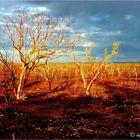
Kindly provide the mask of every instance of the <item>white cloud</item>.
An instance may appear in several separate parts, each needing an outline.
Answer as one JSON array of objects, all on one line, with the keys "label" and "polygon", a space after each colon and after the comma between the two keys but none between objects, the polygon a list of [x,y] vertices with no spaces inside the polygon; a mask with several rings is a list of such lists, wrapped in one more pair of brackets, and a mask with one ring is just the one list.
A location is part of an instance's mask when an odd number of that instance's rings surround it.
[{"label": "white cloud", "polygon": [[83,42],[79,44],[79,46],[86,47],[95,47],[96,45],[96,43],[91,41],[85,41],[87,42]]},{"label": "white cloud", "polygon": [[[24,9],[28,10],[33,14],[40,12],[50,12],[50,9],[46,7],[29,7],[27,8],[23,8]],[[22,9],[22,6],[21,8]]]},{"label": "white cloud", "polygon": [[80,37],[85,38],[86,37],[86,33],[82,33],[81,32]]},{"label": "white cloud", "polygon": [[5,9],[3,7],[1,8],[0,9],[2,11]]},{"label": "white cloud", "polygon": [[12,16],[14,14],[10,12],[4,12],[3,15],[8,16]]},{"label": "white cloud", "polygon": [[99,31],[93,32],[93,35],[97,35],[96,34],[100,35],[109,36],[116,35],[120,35],[121,33],[121,31],[117,30],[119,31]]},{"label": "white cloud", "polygon": [[0,25],[4,25],[4,22],[0,21]]},{"label": "white cloud", "polygon": [[134,18],[134,16],[132,15],[125,15],[124,19],[125,17],[125,20],[130,20]]},{"label": "white cloud", "polygon": [[0,13],[0,15],[5,16],[12,16],[14,14],[12,12],[8,12],[1,10]]},{"label": "white cloud", "polygon": [[51,10],[45,7],[38,7],[34,9],[37,10],[40,12],[49,12]]}]

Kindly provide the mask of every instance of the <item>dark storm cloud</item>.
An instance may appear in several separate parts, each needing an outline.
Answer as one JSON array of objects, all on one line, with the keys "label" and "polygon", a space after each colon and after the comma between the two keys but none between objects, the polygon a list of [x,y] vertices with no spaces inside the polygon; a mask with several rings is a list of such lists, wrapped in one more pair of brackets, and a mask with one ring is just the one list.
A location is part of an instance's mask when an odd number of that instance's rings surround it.
[{"label": "dark storm cloud", "polygon": [[140,44],[140,37],[139,39],[140,34],[139,29],[140,31],[140,15],[139,17],[140,9],[140,1],[83,1],[79,0],[75,1],[71,0],[65,0],[67,1],[61,0],[50,1],[44,0],[40,1],[34,0],[30,1],[26,0],[21,0],[20,2],[16,0],[12,0],[12,3],[8,1],[1,1],[0,4],[0,8],[5,8],[7,13],[12,8],[18,7],[22,7],[26,9],[33,7],[45,7],[49,9],[50,10],[48,14],[52,16],[59,17],[69,17],[73,19],[76,23],[75,27],[74,25],[74,30],[78,30],[82,32],[84,37],[85,37],[91,41],[93,41],[97,44],[96,47],[97,55],[101,56],[101,52],[102,54],[104,48],[106,47],[110,49],[114,40],[119,40],[121,44],[121,51],[120,49],[121,54],[120,58],[117,59],[120,61],[125,61],[131,59],[140,60],[140,56],[138,54],[140,51],[140,46],[137,44]]},{"label": "dark storm cloud", "polygon": [[49,3],[51,3],[51,1],[45,0],[36,1],[36,0],[31,1],[27,0],[22,0],[23,2],[32,4],[33,5],[38,5],[43,6]]}]

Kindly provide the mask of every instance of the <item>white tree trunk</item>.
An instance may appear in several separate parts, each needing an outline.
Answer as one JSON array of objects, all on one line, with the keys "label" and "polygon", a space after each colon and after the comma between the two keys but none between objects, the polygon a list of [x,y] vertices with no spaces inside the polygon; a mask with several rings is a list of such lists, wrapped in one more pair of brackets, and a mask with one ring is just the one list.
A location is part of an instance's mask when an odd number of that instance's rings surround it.
[{"label": "white tree trunk", "polygon": [[26,68],[23,63],[22,70],[20,76],[18,87],[17,92],[16,99],[20,99],[20,95],[22,91],[22,86],[24,78],[24,75],[26,71]]}]

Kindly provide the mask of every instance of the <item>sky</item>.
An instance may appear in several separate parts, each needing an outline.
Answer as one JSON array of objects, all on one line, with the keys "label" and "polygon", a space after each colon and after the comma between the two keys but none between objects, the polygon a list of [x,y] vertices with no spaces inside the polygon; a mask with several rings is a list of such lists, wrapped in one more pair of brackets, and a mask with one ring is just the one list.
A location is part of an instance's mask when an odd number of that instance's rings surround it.
[{"label": "sky", "polygon": [[[25,10],[29,10],[33,12],[38,10],[39,11],[45,12],[49,15],[58,18],[69,18],[73,20],[75,24],[72,28],[72,30],[81,32],[81,38],[83,39],[83,43],[82,43],[76,47],[76,54],[82,57],[84,55],[84,51],[86,47],[94,47],[93,55],[98,56],[99,60],[103,57],[104,49],[106,48],[110,50],[114,41],[120,41],[120,55],[113,59],[112,61],[121,62],[131,61],[136,62],[140,61],[140,5],[140,1],[114,0],[108,0],[110,1],[102,0],[97,1],[93,0],[76,0],[78,1],[72,0],[45,0],[41,1],[37,0],[0,0],[0,21],[3,15],[12,15],[14,10],[19,9]],[[58,60],[63,62],[72,60],[66,56],[63,56]],[[0,22],[0,26],[2,26],[1,21]]]}]

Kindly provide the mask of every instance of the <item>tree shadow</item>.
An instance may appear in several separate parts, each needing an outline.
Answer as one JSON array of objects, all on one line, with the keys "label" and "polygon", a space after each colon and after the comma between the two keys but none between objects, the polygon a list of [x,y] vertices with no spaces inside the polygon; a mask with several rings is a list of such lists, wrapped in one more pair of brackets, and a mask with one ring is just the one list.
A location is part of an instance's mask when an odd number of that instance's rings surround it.
[{"label": "tree shadow", "polygon": [[43,81],[32,81],[34,82],[27,83],[23,86],[25,87],[28,87],[39,84]]},{"label": "tree shadow", "polygon": [[113,98],[116,98],[116,101],[121,101],[119,102],[123,101],[126,103],[124,104],[131,105],[140,104],[140,90],[131,88],[126,86],[125,87],[121,87],[121,86],[114,84],[116,83],[110,82],[106,82],[104,83],[100,83],[100,85],[104,87],[106,89],[106,93],[108,94],[112,94],[111,95],[109,99],[111,101],[113,101]]}]

